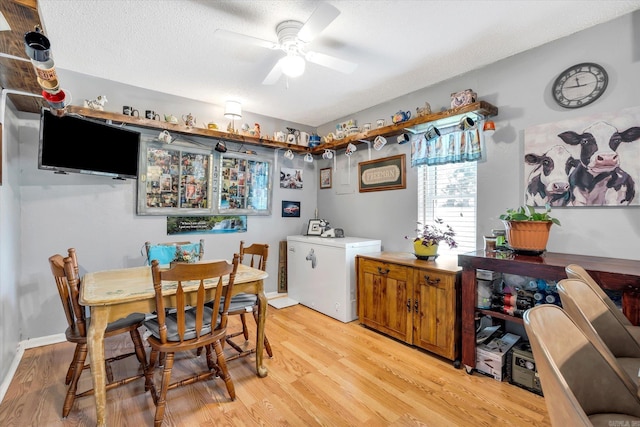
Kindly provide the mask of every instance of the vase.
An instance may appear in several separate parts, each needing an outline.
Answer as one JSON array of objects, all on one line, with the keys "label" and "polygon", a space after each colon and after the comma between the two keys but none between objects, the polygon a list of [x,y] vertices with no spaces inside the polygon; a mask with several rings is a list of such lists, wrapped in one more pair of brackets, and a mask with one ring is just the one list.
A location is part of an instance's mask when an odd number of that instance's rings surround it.
[{"label": "vase", "polygon": [[438,248],[438,244],[428,245],[423,245],[423,240],[417,240],[413,242],[414,246],[414,255],[419,258],[433,257],[437,255]]}]

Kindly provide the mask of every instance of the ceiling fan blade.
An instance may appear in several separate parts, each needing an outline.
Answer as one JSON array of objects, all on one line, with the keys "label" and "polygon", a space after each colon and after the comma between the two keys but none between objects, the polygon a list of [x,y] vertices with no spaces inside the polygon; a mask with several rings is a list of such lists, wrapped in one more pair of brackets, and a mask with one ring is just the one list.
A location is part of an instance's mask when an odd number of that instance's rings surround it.
[{"label": "ceiling fan blade", "polygon": [[327,3],[321,3],[312,14],[305,24],[303,26],[298,33],[298,38],[302,41],[306,43],[310,42],[328,26],[341,12],[333,6]]},{"label": "ceiling fan blade", "polygon": [[357,64],[352,62],[348,61],[332,56],[316,52],[306,52],[305,59],[308,61],[346,74],[352,73],[357,67]]},{"label": "ceiling fan blade", "polygon": [[274,66],[269,73],[265,78],[262,83],[262,84],[266,85],[270,85],[274,84],[278,81],[282,74],[282,68],[281,64],[282,60],[281,58]]},{"label": "ceiling fan blade", "polygon": [[234,42],[238,42],[242,43],[251,44],[269,49],[275,50],[280,48],[279,43],[266,40],[222,29],[216,29],[213,34],[213,36],[229,41]]}]

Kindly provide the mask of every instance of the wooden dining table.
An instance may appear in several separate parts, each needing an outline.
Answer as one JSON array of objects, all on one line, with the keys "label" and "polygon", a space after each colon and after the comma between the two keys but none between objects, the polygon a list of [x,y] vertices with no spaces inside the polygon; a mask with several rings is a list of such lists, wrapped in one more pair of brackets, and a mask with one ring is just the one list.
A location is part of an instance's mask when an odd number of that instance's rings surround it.
[{"label": "wooden dining table", "polygon": [[[104,349],[104,338],[107,324],[126,317],[132,313],[150,313],[156,310],[155,295],[150,265],[145,266],[94,272],[83,275],[80,299],[81,304],[90,308],[91,320],[87,335],[87,342],[91,366],[98,426],[107,426],[106,399],[106,375]],[[259,322],[257,326],[256,347],[256,372],[259,377],[266,377],[267,369],[263,364],[264,332],[267,302],[264,292],[263,280],[269,276],[266,272],[239,263],[234,283],[232,294],[244,293],[257,294],[259,302]],[[167,285],[163,284],[163,293],[169,299],[175,292],[175,286],[168,282]],[[192,290],[197,291],[195,285]]]}]

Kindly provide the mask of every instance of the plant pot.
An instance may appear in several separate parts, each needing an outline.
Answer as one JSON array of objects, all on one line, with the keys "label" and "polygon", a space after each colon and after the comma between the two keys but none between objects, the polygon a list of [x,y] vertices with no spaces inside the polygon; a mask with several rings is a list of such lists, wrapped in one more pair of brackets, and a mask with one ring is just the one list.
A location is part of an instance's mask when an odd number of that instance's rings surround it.
[{"label": "plant pot", "polygon": [[505,226],[507,239],[509,247],[518,252],[524,252],[538,254],[543,253],[546,249],[546,245],[548,241],[551,225],[554,224],[550,221],[510,221],[502,220]]},{"label": "plant pot", "polygon": [[419,258],[424,257],[432,257],[437,255],[438,245],[429,245],[427,246],[422,244],[422,240],[414,241],[414,252],[415,256]]}]

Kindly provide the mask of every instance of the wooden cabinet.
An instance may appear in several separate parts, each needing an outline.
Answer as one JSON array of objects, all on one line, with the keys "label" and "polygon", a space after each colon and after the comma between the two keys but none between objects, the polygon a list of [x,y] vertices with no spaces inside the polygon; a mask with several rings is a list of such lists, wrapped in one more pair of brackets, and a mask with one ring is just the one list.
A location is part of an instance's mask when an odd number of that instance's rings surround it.
[{"label": "wooden cabinet", "polygon": [[412,253],[402,253],[382,252],[377,254],[359,255],[356,258],[359,321],[364,325],[395,338],[455,361],[458,366],[460,329],[459,314],[459,269],[454,258],[441,257],[436,261],[418,261]]},{"label": "wooden cabinet", "polygon": [[456,326],[459,322],[456,314],[457,300],[456,274],[444,273],[431,269],[421,269],[413,270],[413,278],[414,290],[413,294],[414,304],[413,335],[413,343],[417,346],[451,359],[456,358],[455,350],[456,346],[456,334],[451,332],[456,330]]},{"label": "wooden cabinet", "polygon": [[461,289],[462,305],[462,362],[469,374],[475,369],[476,345],[475,335],[476,329],[475,316],[478,312],[502,319],[522,323],[522,319],[495,312],[477,308],[477,292],[476,269],[483,269],[556,281],[566,278],[565,267],[570,264],[580,265],[605,289],[623,292],[623,313],[636,325],[639,318],[637,303],[640,289],[640,261],[546,252],[539,256],[521,255],[509,252],[488,252],[480,250],[474,252],[458,255],[458,264],[463,268]]}]

